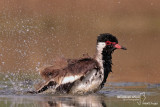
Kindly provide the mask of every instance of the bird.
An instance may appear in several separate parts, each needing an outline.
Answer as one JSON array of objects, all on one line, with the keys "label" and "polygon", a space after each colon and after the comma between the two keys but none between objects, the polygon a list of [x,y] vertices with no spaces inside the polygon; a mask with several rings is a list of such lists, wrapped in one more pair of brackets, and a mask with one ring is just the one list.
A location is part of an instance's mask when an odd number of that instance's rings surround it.
[{"label": "bird", "polygon": [[113,35],[109,33],[101,33],[97,38],[96,48],[96,52],[94,57],[87,56],[77,59],[65,59],[66,66],[64,66],[57,68],[52,65],[44,67],[40,70],[40,74],[45,81],[44,83],[40,83],[36,90],[31,92],[32,93],[37,93],[35,94],[42,93],[59,93],[64,94],[62,93],[71,94],[81,94],[94,93],[102,89],[104,86],[106,82],[108,76],[111,71],[112,73],[112,53],[117,49],[128,50],[125,47],[118,44],[118,39]]}]

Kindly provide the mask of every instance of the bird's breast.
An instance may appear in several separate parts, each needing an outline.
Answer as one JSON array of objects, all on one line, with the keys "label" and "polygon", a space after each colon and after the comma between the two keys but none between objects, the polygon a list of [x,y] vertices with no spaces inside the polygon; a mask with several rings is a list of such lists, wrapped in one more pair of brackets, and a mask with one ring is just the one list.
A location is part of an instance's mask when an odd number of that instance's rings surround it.
[{"label": "bird's breast", "polygon": [[98,90],[99,90],[100,86],[100,85],[102,82],[104,77],[102,72],[100,70],[94,69],[92,70],[90,71],[92,72],[90,72],[83,77],[83,79],[80,79],[76,81],[70,91],[70,93],[81,93],[94,92]]}]

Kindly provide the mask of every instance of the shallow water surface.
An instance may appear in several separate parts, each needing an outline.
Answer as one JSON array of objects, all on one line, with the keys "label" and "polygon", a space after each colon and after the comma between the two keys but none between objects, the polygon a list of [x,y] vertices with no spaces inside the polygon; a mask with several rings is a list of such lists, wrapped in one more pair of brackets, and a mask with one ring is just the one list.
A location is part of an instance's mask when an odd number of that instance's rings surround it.
[{"label": "shallow water surface", "polygon": [[1,75],[0,88],[0,107],[51,107],[49,106],[56,107],[122,107],[126,106],[126,107],[147,106],[160,106],[160,84],[137,83],[124,82],[118,83],[111,83],[113,82],[106,83],[105,87],[103,89],[96,93],[87,95],[67,95],[37,94],[29,94],[25,92],[29,91],[34,90],[34,84],[38,83],[40,81],[40,77],[39,79],[35,79],[30,76],[24,74],[22,75],[18,73],[8,74],[5,73]]}]

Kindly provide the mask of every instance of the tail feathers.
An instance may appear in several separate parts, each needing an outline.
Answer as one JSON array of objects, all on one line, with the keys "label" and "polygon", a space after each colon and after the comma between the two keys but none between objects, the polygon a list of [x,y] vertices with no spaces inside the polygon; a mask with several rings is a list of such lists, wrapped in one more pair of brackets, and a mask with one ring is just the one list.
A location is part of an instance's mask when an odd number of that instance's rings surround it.
[{"label": "tail feathers", "polygon": [[47,81],[49,82],[39,84],[39,87],[38,85],[34,88],[36,88],[36,92],[35,90],[36,93],[40,93],[45,91],[52,87],[52,88],[56,87],[57,83],[54,81]]},{"label": "tail feathers", "polygon": [[38,83],[40,84],[35,85],[35,91],[27,91],[27,93],[32,94],[36,94],[41,93],[45,91],[45,92],[50,88],[51,88],[55,89],[57,85],[58,84],[54,81],[52,80],[50,81],[44,82]]}]

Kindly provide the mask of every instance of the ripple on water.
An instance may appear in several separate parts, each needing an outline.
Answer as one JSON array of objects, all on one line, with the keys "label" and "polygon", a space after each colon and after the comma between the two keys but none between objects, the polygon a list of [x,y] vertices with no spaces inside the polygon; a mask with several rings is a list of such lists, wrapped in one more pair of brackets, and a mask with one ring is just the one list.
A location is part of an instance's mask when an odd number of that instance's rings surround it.
[{"label": "ripple on water", "polygon": [[[119,95],[138,95],[143,92],[145,92],[146,97],[151,101],[159,101],[155,99],[160,99],[160,84],[139,83],[133,83],[127,82],[115,83],[113,82],[107,83],[105,87],[101,90],[95,94],[86,95],[82,96],[64,95],[51,95],[37,94],[39,95],[26,94],[27,91],[31,91],[34,90],[34,84],[38,83],[40,79],[38,78],[32,78],[28,76],[23,76],[22,74],[21,78],[18,78],[19,74],[14,74],[14,78],[13,76],[8,74],[5,76],[6,75],[1,75],[0,86],[0,102],[1,100],[0,106],[8,105],[9,106],[16,106],[20,104],[24,106],[44,106],[48,105],[50,106],[59,105],[59,104],[67,106],[67,105],[75,107],[77,106],[92,107],[90,106],[97,107],[103,107],[109,104],[109,106],[111,105],[115,106],[124,105],[125,102],[120,101],[117,97]],[[133,102],[132,105],[137,105],[137,103]]]}]

